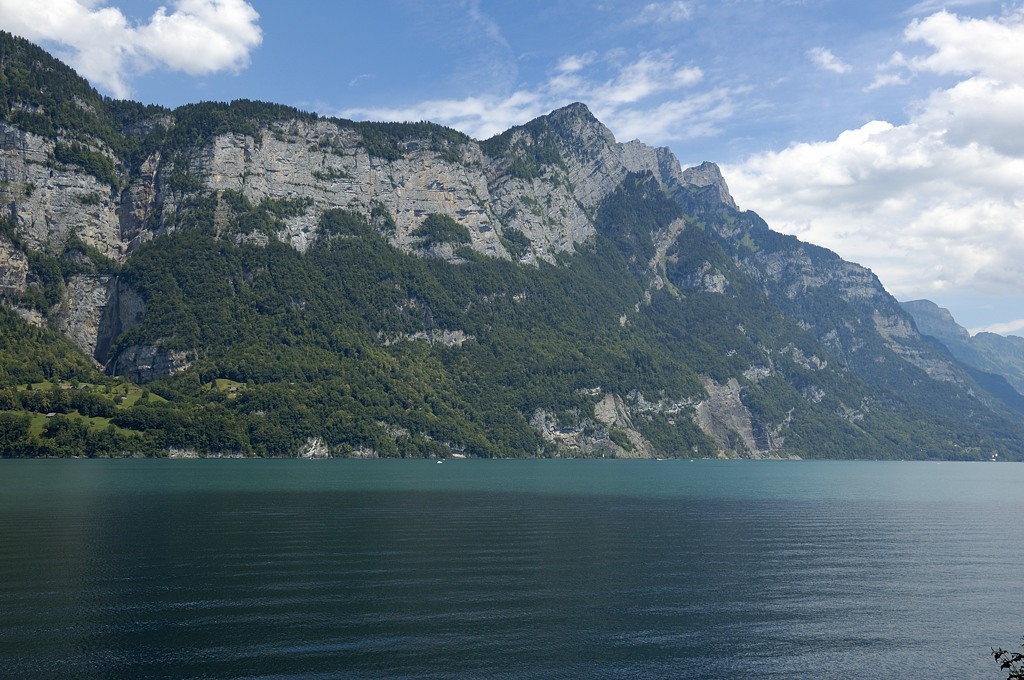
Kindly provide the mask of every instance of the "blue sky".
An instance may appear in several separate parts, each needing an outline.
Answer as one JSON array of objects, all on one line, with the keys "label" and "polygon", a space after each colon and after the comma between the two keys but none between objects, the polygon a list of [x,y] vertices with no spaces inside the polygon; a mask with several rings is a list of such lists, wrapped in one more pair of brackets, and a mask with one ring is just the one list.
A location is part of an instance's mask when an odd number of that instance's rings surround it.
[{"label": "blue sky", "polygon": [[845,258],[870,267],[898,299],[928,298],[950,309],[964,327],[1024,335],[1024,11],[1021,4],[967,0],[909,2],[866,0],[660,0],[584,2],[580,0],[399,0],[306,2],[294,0],[0,0],[0,27],[36,41],[69,63],[105,94],[171,106],[203,100],[259,99],[354,119],[433,120],[484,138],[570,102],[583,100],[622,142],[634,139],[671,148],[685,166],[708,160],[720,163],[738,204],[761,214],[773,228],[833,249]]}]

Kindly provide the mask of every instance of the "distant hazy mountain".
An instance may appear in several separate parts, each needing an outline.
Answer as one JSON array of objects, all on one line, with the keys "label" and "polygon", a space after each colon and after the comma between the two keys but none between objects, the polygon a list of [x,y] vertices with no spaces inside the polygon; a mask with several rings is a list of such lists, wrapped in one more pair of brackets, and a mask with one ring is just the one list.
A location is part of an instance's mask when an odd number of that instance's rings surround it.
[{"label": "distant hazy mountain", "polygon": [[675,456],[929,458],[1024,458],[1024,404],[926,338],[870,271],[819,247],[773,232],[755,213],[738,209],[713,162],[684,170],[668,149],[618,142],[582,103],[570,105],[482,142],[431,123],[368,123],[326,118],[261,102],[201,103],[172,110],[103,98],[66,66],[28,42],[0,33],[0,199],[7,210],[0,226],[0,450],[5,456],[86,454],[444,456]]},{"label": "distant hazy mountain", "polygon": [[1004,377],[1019,393],[1024,394],[1024,338],[984,332],[971,336],[967,330],[956,323],[949,311],[926,299],[902,303],[903,307],[912,315],[921,333],[936,338],[959,360],[971,367]]}]

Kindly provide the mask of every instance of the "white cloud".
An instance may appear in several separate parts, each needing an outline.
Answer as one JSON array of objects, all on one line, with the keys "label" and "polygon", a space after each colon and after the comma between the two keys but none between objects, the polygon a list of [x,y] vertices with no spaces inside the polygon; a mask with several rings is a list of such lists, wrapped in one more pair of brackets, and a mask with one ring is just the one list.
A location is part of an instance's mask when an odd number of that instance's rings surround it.
[{"label": "white cloud", "polygon": [[612,129],[619,140],[639,139],[645,142],[662,144],[674,141],[680,141],[715,135],[719,130],[719,124],[735,115],[736,109],[729,90],[720,88],[692,95],[685,98],[670,100],[653,107],[613,108],[594,107],[594,114]]},{"label": "white cloud", "polygon": [[672,2],[654,3],[650,3],[644,6],[636,19],[637,23],[648,24],[655,23],[678,22],[688,20],[692,15],[692,10],[690,6],[687,2],[677,0]]},{"label": "white cloud", "polygon": [[589,52],[581,55],[570,55],[562,58],[556,67],[556,71],[560,73],[577,73],[594,62],[597,55],[593,52]]},{"label": "white cloud", "polygon": [[990,0],[924,0],[901,13],[905,16],[918,16],[926,14],[931,14],[937,11],[957,7],[968,7],[989,4]]},{"label": "white cloud", "polygon": [[889,61],[879,66],[875,77],[873,81],[864,91],[870,91],[884,87],[907,84],[908,79],[905,73],[908,69],[908,63],[906,58],[901,52],[897,51],[892,56]]},{"label": "white cloud", "polygon": [[890,291],[903,299],[941,295],[945,291],[992,296],[1024,290],[1024,100],[1024,23],[1019,12],[984,20],[959,18],[944,11],[910,24],[905,34],[907,41],[925,44],[928,52],[915,58],[896,59],[891,63],[938,75],[954,75],[960,79],[920,101],[903,124],[873,121],[829,141],[795,144],[781,151],[758,154],[724,170],[737,202],[760,213],[774,228],[837,251],[841,256],[871,267]]},{"label": "white cloud", "polygon": [[976,75],[1013,81],[1021,78],[1024,73],[1024,51],[1021,47],[1021,40],[1024,35],[1024,10],[1017,10],[1004,16],[1001,20],[962,18],[944,11],[911,23],[905,33],[906,40],[923,42],[933,49],[929,55],[909,60],[910,66],[915,69],[939,74]]},{"label": "white cloud", "polygon": [[630,60],[619,50],[600,57],[595,53],[565,56],[559,61],[547,81],[531,89],[521,89],[508,96],[484,95],[455,100],[433,100],[399,108],[361,108],[332,112],[347,118],[383,120],[430,120],[457,128],[478,139],[487,138],[573,101],[584,101],[600,120],[622,139],[640,138],[649,143],[663,143],[711,134],[717,131],[717,124],[734,113],[730,90],[719,88],[704,92],[690,91],[704,79],[700,68],[676,64],[672,53],[646,52]]},{"label": "white cloud", "polygon": [[844,74],[851,71],[852,67],[837,57],[828,49],[821,47],[817,47],[808,51],[808,56],[819,68],[839,74]]},{"label": "white cloud", "polygon": [[697,67],[676,68],[671,55],[659,53],[642,54],[639,59],[622,67],[615,78],[588,93],[587,99],[598,106],[607,103],[625,104],[638,102],[660,92],[675,90],[695,84],[703,77],[702,71]]},{"label": "white cloud", "polygon": [[259,14],[245,0],[175,0],[173,12],[161,6],[145,24],[132,25],[120,10],[92,0],[48,0],[44,3],[19,0],[0,0],[0,22],[5,29],[31,40],[57,43],[62,57],[94,84],[117,97],[130,96],[130,82],[133,76],[161,67],[196,75],[225,71],[237,71],[247,67],[251,52],[262,42],[262,32],[258,25]]},{"label": "white cloud", "polygon": [[907,79],[901,75],[897,74],[883,72],[876,75],[875,79],[864,90],[870,91],[886,87],[902,85],[907,83]]},{"label": "white cloud", "polygon": [[384,107],[346,110],[334,112],[342,117],[358,119],[403,121],[428,120],[456,128],[477,139],[486,139],[515,125],[519,125],[550,111],[550,104],[536,92],[520,91],[506,97],[488,95],[471,97],[457,100],[436,100],[418,103],[405,107]]},{"label": "white cloud", "polygon": [[1024,332],[1024,317],[1010,321],[977,328],[972,328],[969,332],[973,335],[983,332],[988,332],[1000,334],[1012,334],[1019,335]]}]

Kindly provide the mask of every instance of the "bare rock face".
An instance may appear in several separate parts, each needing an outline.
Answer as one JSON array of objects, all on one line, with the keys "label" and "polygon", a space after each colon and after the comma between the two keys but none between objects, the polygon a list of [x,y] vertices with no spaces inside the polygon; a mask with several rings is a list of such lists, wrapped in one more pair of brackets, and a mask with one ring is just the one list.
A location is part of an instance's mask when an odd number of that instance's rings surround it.
[{"label": "bare rock face", "polygon": [[[108,288],[108,297],[96,330],[94,357],[101,365],[106,365],[110,358],[110,351],[118,336],[143,320],[146,309],[145,301],[136,292],[115,277]],[[127,370],[126,366],[122,364],[122,369]]]},{"label": "bare rock face", "polygon": [[612,439],[612,443],[617,450],[616,457],[625,458],[653,458],[656,454],[654,448],[635,427],[628,411],[626,404],[620,396],[608,394],[594,408],[594,418],[613,431],[620,433],[618,442]]},{"label": "bare rock face", "polygon": [[182,372],[192,364],[193,358],[193,353],[180,350],[170,350],[166,348],[154,345],[143,345],[126,348],[117,358],[112,371],[115,375],[121,375],[138,384],[146,384],[166,375]]},{"label": "bare rock face", "polygon": [[0,293],[7,295],[17,295],[26,292],[28,271],[28,260],[24,253],[18,249],[8,240],[0,237]]},{"label": "bare rock face", "polygon": [[635,418],[657,414],[665,416],[672,422],[688,421],[695,424],[717,444],[719,458],[774,458],[784,442],[784,433],[789,424],[788,420],[769,426],[756,420],[741,400],[742,385],[734,378],[722,385],[707,377],[702,377],[706,397],[695,403],[648,402],[640,393],[631,393],[626,400],[616,394],[605,394],[595,403],[592,417],[583,417],[572,425],[558,424],[553,415],[543,410],[534,413],[531,424],[537,430],[564,455],[573,456],[619,458],[654,458],[659,454],[634,425]]},{"label": "bare rock face", "polygon": [[121,239],[117,207],[111,196],[111,187],[75,167],[56,164],[52,160],[55,143],[45,138],[20,130],[0,121],[0,203],[9,206],[9,218],[20,237],[28,247],[43,250],[53,250],[62,245],[73,235],[111,259],[122,261],[126,254],[125,245]]},{"label": "bare rock face", "polygon": [[[632,172],[650,172],[670,194],[687,184],[714,187],[733,205],[717,166],[708,163],[684,172],[669,149],[649,147],[635,140],[621,145],[583,104],[573,104],[506,133],[511,155],[490,157],[480,143],[469,140],[440,151],[427,140],[406,139],[396,155],[386,160],[369,154],[360,131],[339,120],[282,120],[263,127],[257,136],[225,134],[170,158],[157,149],[126,177],[120,194],[79,168],[54,162],[55,142],[0,122],[0,196],[23,246],[59,255],[72,236],[115,262],[123,262],[141,243],[169,230],[186,196],[169,181],[173,175],[192,177],[207,192],[240,191],[252,204],[299,199],[306,209],[286,214],[278,238],[304,252],[316,238],[320,215],[332,208],[355,210],[375,220],[382,215],[395,227],[387,238],[403,250],[458,263],[462,261],[451,244],[438,244],[424,250],[414,234],[429,214],[447,214],[469,231],[471,249],[491,257],[510,258],[501,236],[508,229],[525,234],[530,244],[521,261],[549,260],[594,236],[593,211]],[[145,307],[121,292],[115,278],[83,276],[69,282],[64,300],[55,308],[57,324],[82,349],[104,363],[115,337],[140,319]],[[117,372],[145,381],[181,364],[154,348],[136,348],[117,357]],[[14,294],[24,292],[29,269],[24,251],[0,239],[0,288]],[[529,178],[510,168],[516,153],[543,148],[547,158]],[[265,234],[241,235],[235,239],[259,243]],[[151,125],[173,126],[173,117],[162,116]],[[114,157],[97,142],[90,149]],[[725,283],[713,277],[706,284],[719,288]]]},{"label": "bare rock face", "polygon": [[698,423],[702,430],[707,434],[719,445],[721,454],[738,449],[750,452],[758,450],[753,431],[751,413],[740,401],[740,385],[735,379],[731,379],[724,385],[719,384],[706,377],[703,382],[709,398],[698,405],[696,410]]},{"label": "bare rock face", "polygon": [[[541,167],[536,177],[524,178],[507,169],[508,158],[489,158],[477,142],[467,141],[458,148],[458,160],[432,149],[426,140],[407,140],[400,158],[387,161],[368,154],[357,131],[332,121],[286,121],[265,129],[259,139],[237,134],[224,134],[192,154],[185,171],[201,178],[210,191],[240,190],[254,205],[266,200],[308,198],[312,206],[303,214],[286,218],[281,238],[303,252],[314,241],[319,217],[326,210],[339,207],[361,211],[368,216],[382,208],[395,223],[392,243],[409,251],[417,246],[413,233],[430,213],[449,215],[470,232],[472,249],[489,256],[509,258],[500,236],[506,228],[523,232],[533,245],[525,260],[553,259],[554,255],[590,238],[595,233],[589,213],[632,172],[651,172],[666,189],[686,183],[678,162],[668,149],[656,149],[635,141],[623,145],[579,103],[562,109],[508,133],[510,149],[554,145],[562,162]],[[131,192],[131,206],[148,205],[150,181],[136,181]],[[146,212],[136,206],[130,214]],[[137,224],[138,217],[122,220]],[[172,201],[164,209],[173,213]]]},{"label": "bare rock face", "polygon": [[[118,204],[109,185],[73,166],[65,166],[54,161],[55,141],[20,130],[0,121],[0,202],[7,207],[7,217],[23,247],[59,255],[68,242],[74,239],[115,262],[123,262],[128,253],[128,243],[122,240]],[[57,326],[90,356],[94,356],[99,321],[109,300],[110,277],[75,276],[67,282],[65,296],[52,313]],[[28,274],[28,263],[25,252],[4,239],[0,239],[0,289],[9,294],[25,293]]]},{"label": "bare rock face", "polygon": [[[552,414],[539,408],[529,422],[550,444],[554,444],[560,455],[576,457],[625,458],[655,458],[655,449],[635,427],[630,417],[629,408],[619,395],[607,394],[594,405],[593,415],[584,415],[573,425],[560,425]],[[595,388],[595,393],[600,393],[600,388]]]},{"label": "bare rock face", "polygon": [[64,300],[60,304],[55,315],[58,328],[90,356],[96,357],[96,348],[101,318],[110,300],[112,287],[114,282],[111,276],[98,276],[80,275],[72,277],[67,283]]},{"label": "bare rock face", "polygon": [[331,457],[329,448],[323,438],[319,437],[309,437],[305,443],[300,447],[297,453],[297,457],[308,459],[322,459]]},{"label": "bare rock face", "polygon": [[700,187],[712,187],[717,195],[717,200],[730,208],[738,209],[729,191],[728,187],[719,167],[714,163],[705,161],[697,167],[689,168],[683,172],[682,178],[684,183]]},{"label": "bare rock face", "polygon": [[158,172],[161,166],[162,155],[158,150],[142,163],[136,176],[131,183],[122,193],[120,200],[119,227],[122,240],[126,243],[126,251],[131,251],[150,236],[145,229],[157,209],[159,196],[157,184]]},{"label": "bare rock face", "polygon": [[205,179],[208,189],[240,191],[256,205],[266,199],[310,198],[312,206],[302,215],[288,217],[281,238],[303,252],[315,239],[318,219],[325,210],[340,207],[358,210],[369,216],[376,206],[383,207],[395,222],[396,232],[392,238],[397,245],[410,249],[415,239],[411,234],[429,213],[451,215],[471,232],[473,249],[489,254],[508,257],[493,228],[494,217],[487,209],[489,195],[482,171],[482,154],[471,144],[459,163],[447,160],[424,144],[406,142],[406,152],[397,160],[383,160],[367,154],[358,132],[330,121],[287,121],[265,131],[260,139],[239,135],[222,135],[193,157],[189,171]]},{"label": "bare rock face", "polygon": [[748,270],[757,277],[765,277],[783,288],[783,293],[788,299],[793,300],[811,291],[828,287],[847,301],[861,300],[885,296],[885,291],[872,272],[861,265],[843,261],[836,257],[828,263],[817,262],[804,247],[790,250],[759,254],[756,259],[757,269]]}]

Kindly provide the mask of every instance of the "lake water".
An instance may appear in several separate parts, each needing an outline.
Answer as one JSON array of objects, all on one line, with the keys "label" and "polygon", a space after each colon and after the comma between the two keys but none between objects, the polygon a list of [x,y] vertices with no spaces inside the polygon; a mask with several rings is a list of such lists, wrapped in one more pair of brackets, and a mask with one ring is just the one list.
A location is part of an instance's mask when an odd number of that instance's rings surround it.
[{"label": "lake water", "polygon": [[53,460],[0,462],[0,678],[733,678],[954,679],[1003,678],[990,656],[991,646],[1016,647],[1024,630],[1024,465],[968,463],[649,461],[517,461]]}]

